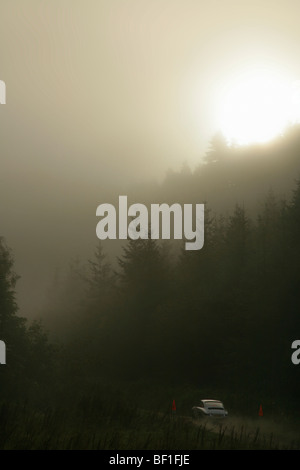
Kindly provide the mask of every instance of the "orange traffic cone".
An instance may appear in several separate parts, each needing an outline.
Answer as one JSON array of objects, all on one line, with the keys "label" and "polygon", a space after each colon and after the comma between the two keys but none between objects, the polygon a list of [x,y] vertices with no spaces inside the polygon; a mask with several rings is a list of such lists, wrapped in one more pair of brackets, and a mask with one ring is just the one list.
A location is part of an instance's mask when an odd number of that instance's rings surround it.
[{"label": "orange traffic cone", "polygon": [[259,416],[262,417],[263,415],[262,405],[260,405],[259,410]]}]

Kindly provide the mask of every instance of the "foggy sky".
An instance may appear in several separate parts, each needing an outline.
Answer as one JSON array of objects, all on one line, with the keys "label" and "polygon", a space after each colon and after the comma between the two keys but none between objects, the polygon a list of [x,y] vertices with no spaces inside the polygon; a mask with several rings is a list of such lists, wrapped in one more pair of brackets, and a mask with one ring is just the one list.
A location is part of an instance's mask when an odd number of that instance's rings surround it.
[{"label": "foggy sky", "polygon": [[299,18],[300,6],[299,0],[254,0],[250,1],[220,0],[57,0],[53,1],[27,0],[0,0],[0,79],[5,81],[7,90],[7,104],[0,107],[1,168],[0,175],[0,198],[1,235],[5,237],[15,256],[17,272],[22,276],[19,285],[21,311],[32,316],[45,286],[42,282],[62,260],[67,260],[78,253],[91,253],[96,242],[95,227],[95,211],[98,204],[111,201],[112,194],[123,194],[136,183],[161,181],[169,168],[179,169],[185,161],[192,167],[200,162],[213,134],[217,131],[216,98],[224,80],[238,72],[241,67],[259,63],[277,67],[287,71],[293,79],[300,80],[299,44],[300,40]]}]

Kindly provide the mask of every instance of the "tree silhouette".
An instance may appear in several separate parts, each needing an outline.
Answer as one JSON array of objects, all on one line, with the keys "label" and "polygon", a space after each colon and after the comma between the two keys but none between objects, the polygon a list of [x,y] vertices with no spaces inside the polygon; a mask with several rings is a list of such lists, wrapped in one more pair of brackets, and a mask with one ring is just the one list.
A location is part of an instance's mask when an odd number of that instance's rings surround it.
[{"label": "tree silhouette", "polygon": [[205,156],[205,162],[208,163],[216,163],[224,160],[224,159],[228,153],[228,145],[226,139],[222,133],[218,132],[212,137],[209,148]]}]

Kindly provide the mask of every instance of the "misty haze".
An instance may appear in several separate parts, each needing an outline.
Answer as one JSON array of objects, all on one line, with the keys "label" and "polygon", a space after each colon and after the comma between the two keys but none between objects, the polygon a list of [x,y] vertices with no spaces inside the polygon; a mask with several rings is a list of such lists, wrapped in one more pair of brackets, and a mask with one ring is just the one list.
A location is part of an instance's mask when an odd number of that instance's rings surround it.
[{"label": "misty haze", "polygon": [[[28,0],[21,4],[2,0],[0,8],[0,169],[0,420],[5,430],[0,437],[0,449],[232,449],[300,448],[298,399],[300,391],[298,351],[291,348],[299,343],[300,179],[300,118],[299,1],[262,1],[130,0],[64,0],[58,4]],[[157,229],[158,217],[151,227],[151,208],[162,204],[204,209],[204,223],[200,212],[179,229],[175,212],[169,237],[138,237],[148,229]],[[192,408],[205,398],[224,400],[229,413],[224,424],[194,420]],[[140,224],[135,237],[119,236],[119,196],[127,195],[127,206],[140,210]],[[127,233],[133,208],[120,230]],[[109,207],[118,209],[101,221]],[[103,227],[110,221],[110,237]],[[260,405],[265,413],[258,416]]]}]

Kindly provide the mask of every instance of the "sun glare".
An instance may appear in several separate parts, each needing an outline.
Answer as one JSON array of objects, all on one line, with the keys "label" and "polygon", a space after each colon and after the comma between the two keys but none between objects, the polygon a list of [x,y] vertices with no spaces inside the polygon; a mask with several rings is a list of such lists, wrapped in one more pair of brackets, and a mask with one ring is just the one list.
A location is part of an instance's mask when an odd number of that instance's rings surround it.
[{"label": "sun glare", "polygon": [[282,133],[288,124],[294,123],[300,120],[300,86],[299,82],[293,82],[277,72],[259,69],[244,73],[229,82],[227,86],[223,88],[220,98],[219,123],[222,132],[230,144],[245,145],[255,143],[266,143]]}]

